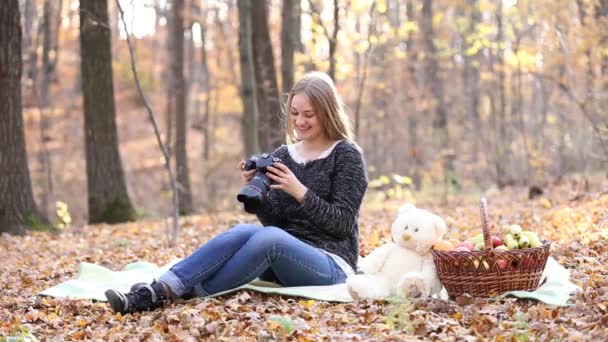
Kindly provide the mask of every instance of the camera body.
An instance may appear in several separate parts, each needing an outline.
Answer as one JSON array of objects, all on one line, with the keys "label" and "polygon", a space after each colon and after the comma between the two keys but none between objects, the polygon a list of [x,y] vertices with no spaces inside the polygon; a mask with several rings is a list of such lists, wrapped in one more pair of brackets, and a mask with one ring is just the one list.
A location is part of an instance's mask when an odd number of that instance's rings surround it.
[{"label": "camera body", "polygon": [[260,155],[253,155],[246,161],[243,169],[247,171],[256,170],[254,176],[241,190],[237,196],[238,201],[244,204],[245,211],[249,213],[255,214],[266,196],[267,196],[270,189],[271,180],[266,175],[268,165],[269,166],[276,162],[281,162],[281,159],[269,153],[265,153]]}]

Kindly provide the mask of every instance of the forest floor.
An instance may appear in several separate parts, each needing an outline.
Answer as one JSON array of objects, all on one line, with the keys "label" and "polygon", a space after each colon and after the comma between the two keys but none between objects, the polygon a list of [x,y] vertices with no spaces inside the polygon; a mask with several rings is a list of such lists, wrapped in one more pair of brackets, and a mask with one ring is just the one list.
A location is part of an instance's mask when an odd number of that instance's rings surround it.
[{"label": "forest floor", "polygon": [[[543,197],[528,201],[526,189],[512,188],[488,195],[491,222],[501,226],[508,223],[518,223],[526,229],[537,231],[541,237],[552,241],[551,255],[571,272],[571,280],[583,289],[572,297],[572,307],[554,308],[536,301],[511,299],[491,300],[479,299],[448,301],[437,299],[413,299],[407,303],[373,301],[339,304],[244,291],[216,298],[181,301],[155,311],[122,316],[114,313],[103,303],[86,300],[70,300],[35,296],[38,292],[76,276],[79,262],[92,262],[117,270],[134,261],[145,260],[163,265],[175,257],[183,257],[220,231],[238,222],[252,221],[252,217],[232,212],[227,212],[183,218],[178,246],[168,247],[164,221],[140,221],[126,224],[71,227],[61,234],[34,233],[21,237],[0,235],[3,266],[0,272],[0,342],[17,335],[40,339],[89,340],[197,340],[203,338],[232,340],[236,337],[248,340],[404,340],[408,339],[525,341],[530,340],[606,340],[608,327],[608,192],[572,192],[571,187],[563,185],[545,190]],[[468,238],[480,229],[478,199],[470,198],[443,205],[437,202],[420,205],[441,214],[449,225],[448,237]],[[389,229],[399,203],[388,202],[383,205],[366,205],[360,217],[362,256],[389,239]]]}]

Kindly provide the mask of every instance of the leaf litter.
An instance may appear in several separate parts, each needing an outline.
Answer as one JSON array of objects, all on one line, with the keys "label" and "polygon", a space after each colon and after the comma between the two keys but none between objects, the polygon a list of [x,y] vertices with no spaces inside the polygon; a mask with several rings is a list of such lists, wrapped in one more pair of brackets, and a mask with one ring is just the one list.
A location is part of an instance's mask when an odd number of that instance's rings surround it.
[{"label": "leaf litter", "polygon": [[[252,217],[230,212],[184,218],[179,244],[170,248],[165,241],[165,222],[147,220],[118,225],[102,225],[71,228],[59,235],[35,232],[25,236],[1,235],[0,242],[4,264],[0,272],[0,340],[153,340],[197,341],[201,339],[232,340],[236,337],[246,340],[295,340],[299,341],[338,340],[358,341],[365,340],[399,341],[412,339],[454,341],[495,340],[500,341],[569,340],[591,341],[604,340],[608,333],[608,193],[578,195],[573,201],[562,189],[556,189],[547,197],[530,202],[519,192],[506,190],[490,198],[490,218],[499,228],[509,223],[517,223],[552,241],[551,255],[571,272],[572,281],[582,287],[582,291],[573,295],[571,307],[555,308],[536,301],[508,298],[492,300],[463,296],[450,300],[416,298],[381,301],[364,300],[354,303],[333,303],[245,291],[214,298],[198,298],[177,302],[155,311],[125,315],[115,314],[104,303],[87,300],[73,300],[35,296],[39,291],[76,277],[79,262],[91,262],[118,270],[131,262],[146,260],[161,265],[176,257],[184,257],[217,233],[239,222],[253,222]],[[365,209],[360,217],[361,251],[364,255],[390,239],[389,228],[400,203],[387,203],[383,209]],[[432,203],[423,205],[446,218],[449,237],[462,239],[480,232],[477,201],[467,201],[444,206]]]}]

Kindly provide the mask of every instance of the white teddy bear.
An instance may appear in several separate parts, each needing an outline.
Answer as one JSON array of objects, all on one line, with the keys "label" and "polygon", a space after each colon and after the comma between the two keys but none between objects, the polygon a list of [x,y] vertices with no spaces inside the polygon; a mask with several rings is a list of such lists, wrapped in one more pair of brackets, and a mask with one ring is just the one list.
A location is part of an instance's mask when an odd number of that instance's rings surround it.
[{"label": "white teddy bear", "polygon": [[355,300],[364,298],[377,299],[382,299],[392,295],[407,295],[417,290],[422,298],[434,294],[439,293],[442,287],[437,275],[431,252],[431,248],[435,242],[442,238],[446,230],[446,224],[441,217],[426,210],[420,209],[411,204],[407,204],[400,208],[398,216],[392,225],[391,232],[393,241],[377,248],[359,262],[359,268],[365,274],[358,274],[348,277],[346,284],[351,295]]}]

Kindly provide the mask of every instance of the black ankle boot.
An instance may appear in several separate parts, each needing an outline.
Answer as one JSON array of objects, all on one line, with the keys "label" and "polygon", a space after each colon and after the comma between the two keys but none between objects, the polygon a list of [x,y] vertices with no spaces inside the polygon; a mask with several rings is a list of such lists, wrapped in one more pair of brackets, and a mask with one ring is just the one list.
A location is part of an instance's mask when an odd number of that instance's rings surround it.
[{"label": "black ankle boot", "polygon": [[139,283],[131,287],[131,292],[124,294],[112,289],[106,290],[105,295],[113,310],[122,314],[138,312],[141,311],[152,310],[163,306],[163,304],[169,300],[169,298],[162,283],[155,281],[151,284]]},{"label": "black ankle boot", "polygon": [[[188,291],[183,294],[183,295],[179,297],[179,299],[186,300],[192,299],[197,297],[197,296],[194,292],[190,291]],[[147,284],[148,283],[140,282],[142,283],[137,283],[131,286],[130,291],[133,292],[134,292],[141,288],[146,286]]]},{"label": "black ankle boot", "polygon": [[142,283],[137,283],[131,286],[130,291],[130,292],[134,292],[147,285],[148,285],[148,283],[140,282]]}]

